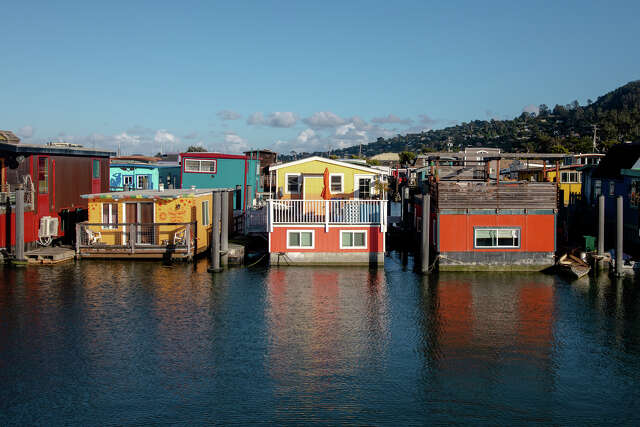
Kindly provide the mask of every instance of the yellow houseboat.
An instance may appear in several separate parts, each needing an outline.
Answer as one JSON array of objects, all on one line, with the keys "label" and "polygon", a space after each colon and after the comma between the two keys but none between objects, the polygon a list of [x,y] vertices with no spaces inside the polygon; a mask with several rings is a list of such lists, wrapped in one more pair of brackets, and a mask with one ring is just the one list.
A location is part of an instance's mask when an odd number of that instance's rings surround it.
[{"label": "yellow houseboat", "polygon": [[210,243],[213,192],[223,192],[230,198],[232,189],[168,189],[166,190],[145,190],[89,194],[81,196],[88,200],[88,221],[76,225],[76,253],[79,258],[190,258],[207,250]]}]

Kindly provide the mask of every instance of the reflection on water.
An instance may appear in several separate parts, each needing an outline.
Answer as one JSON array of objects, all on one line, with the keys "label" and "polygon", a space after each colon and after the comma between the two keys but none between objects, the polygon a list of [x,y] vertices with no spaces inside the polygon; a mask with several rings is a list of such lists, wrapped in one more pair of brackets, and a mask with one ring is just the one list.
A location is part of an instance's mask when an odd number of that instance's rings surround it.
[{"label": "reflection on water", "polygon": [[585,422],[639,424],[634,404],[640,396],[640,288],[633,279],[586,278],[570,283],[549,274],[473,274],[451,273],[422,278],[411,271],[411,256],[391,255],[384,269],[311,267],[231,269],[215,276],[207,273],[207,261],[166,266],[151,262],[80,262],[51,267],[3,270],[0,290],[0,424],[120,424],[232,422],[319,423],[351,422],[360,424],[451,423],[509,424],[524,423],[564,424]]}]

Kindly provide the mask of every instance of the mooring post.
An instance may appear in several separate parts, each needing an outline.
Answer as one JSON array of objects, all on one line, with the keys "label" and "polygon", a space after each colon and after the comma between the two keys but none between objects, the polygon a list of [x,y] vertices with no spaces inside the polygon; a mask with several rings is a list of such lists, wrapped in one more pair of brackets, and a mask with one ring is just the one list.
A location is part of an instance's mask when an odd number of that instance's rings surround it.
[{"label": "mooring post", "polygon": [[221,271],[220,264],[220,245],[221,247],[220,237],[221,204],[220,192],[213,192],[213,220],[212,225],[211,248],[211,258],[212,264],[207,271],[211,272],[217,272]]},{"label": "mooring post", "polygon": [[623,197],[618,195],[617,200],[617,220],[616,253],[616,275],[621,276],[623,273],[623,209]]},{"label": "mooring post", "polygon": [[[601,258],[604,254],[604,249],[605,241],[604,243],[605,225],[605,196],[601,194],[598,198],[598,242],[597,253]],[[604,265],[601,259],[597,264],[600,269]]]},{"label": "mooring post", "polygon": [[226,192],[221,193],[221,249],[221,266],[228,266],[228,245],[229,223],[229,201],[230,193],[225,191]]},{"label": "mooring post", "polygon": [[422,249],[421,253],[422,259],[422,273],[426,275],[429,271],[429,255],[430,227],[429,229],[430,221],[430,194],[424,194],[422,204]]},{"label": "mooring post", "polygon": [[16,202],[15,225],[16,251],[15,250],[16,258],[15,256],[16,261],[25,261],[24,250],[24,190],[21,184],[16,190]]}]

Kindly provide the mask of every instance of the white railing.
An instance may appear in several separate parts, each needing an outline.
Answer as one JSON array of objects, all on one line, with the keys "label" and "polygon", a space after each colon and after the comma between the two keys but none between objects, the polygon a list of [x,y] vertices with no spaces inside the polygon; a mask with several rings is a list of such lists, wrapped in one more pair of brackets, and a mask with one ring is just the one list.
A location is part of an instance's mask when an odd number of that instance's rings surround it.
[{"label": "white railing", "polygon": [[379,225],[384,229],[387,221],[387,200],[268,200],[268,224],[271,231],[274,224],[326,224],[356,224]]}]

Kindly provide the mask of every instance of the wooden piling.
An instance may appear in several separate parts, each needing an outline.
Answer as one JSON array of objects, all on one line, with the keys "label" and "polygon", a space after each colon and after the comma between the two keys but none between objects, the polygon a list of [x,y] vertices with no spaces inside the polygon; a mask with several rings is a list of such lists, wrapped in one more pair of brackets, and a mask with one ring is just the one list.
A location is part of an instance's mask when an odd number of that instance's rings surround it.
[{"label": "wooden piling", "polygon": [[616,242],[616,263],[615,261],[616,269],[616,275],[620,277],[623,273],[623,197],[618,195],[617,200],[617,220],[616,227],[617,225]]},{"label": "wooden piling", "polygon": [[220,263],[220,248],[221,244],[220,237],[221,204],[220,192],[213,192],[213,215],[211,243],[211,265],[208,269],[209,272],[221,272]]},{"label": "wooden piling", "polygon": [[16,242],[15,247],[15,259],[19,262],[25,261],[25,257],[24,248],[25,244],[24,237],[24,196],[25,192],[21,184],[16,191],[16,201],[15,224],[15,238]]},{"label": "wooden piling", "polygon": [[[605,229],[605,196],[601,194],[598,198],[598,242],[597,253],[601,258],[604,254],[604,250],[605,241],[604,243]],[[604,263],[600,260],[598,263],[598,268],[602,268]]]},{"label": "wooden piling", "polygon": [[221,253],[221,266],[228,266],[228,257],[229,247],[228,243],[229,229],[229,198],[231,193],[224,191],[226,192],[221,193],[221,243],[220,247]]},{"label": "wooden piling", "polygon": [[429,255],[430,227],[429,229],[430,221],[430,194],[424,194],[422,202],[422,251],[421,249],[422,262],[421,266],[423,274],[429,274]]}]

